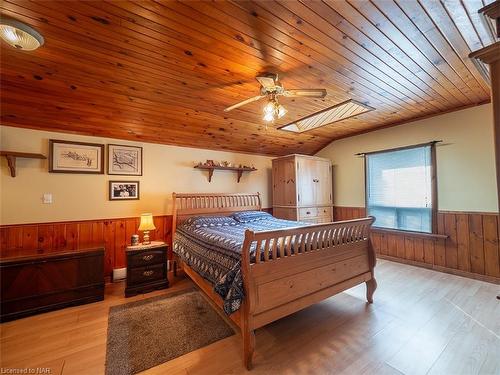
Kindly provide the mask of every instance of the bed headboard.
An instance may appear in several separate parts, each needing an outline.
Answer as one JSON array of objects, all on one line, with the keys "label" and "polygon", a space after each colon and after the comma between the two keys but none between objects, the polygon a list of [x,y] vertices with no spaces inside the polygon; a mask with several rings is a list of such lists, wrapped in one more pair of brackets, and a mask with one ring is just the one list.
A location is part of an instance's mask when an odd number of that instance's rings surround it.
[{"label": "bed headboard", "polygon": [[222,215],[226,216],[238,211],[261,210],[261,201],[259,193],[173,193],[173,225],[172,232],[175,233],[176,226],[192,216]]}]

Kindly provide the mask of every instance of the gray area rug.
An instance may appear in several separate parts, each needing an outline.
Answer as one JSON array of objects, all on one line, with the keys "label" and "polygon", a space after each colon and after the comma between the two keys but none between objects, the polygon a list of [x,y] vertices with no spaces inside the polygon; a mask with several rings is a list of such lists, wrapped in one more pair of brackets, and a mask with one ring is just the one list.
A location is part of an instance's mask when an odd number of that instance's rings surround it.
[{"label": "gray area rug", "polygon": [[155,297],[110,308],[108,325],[106,363],[106,375],[125,375],[134,374],[165,362],[234,334],[233,330],[205,299],[198,290],[188,290],[181,293]]}]

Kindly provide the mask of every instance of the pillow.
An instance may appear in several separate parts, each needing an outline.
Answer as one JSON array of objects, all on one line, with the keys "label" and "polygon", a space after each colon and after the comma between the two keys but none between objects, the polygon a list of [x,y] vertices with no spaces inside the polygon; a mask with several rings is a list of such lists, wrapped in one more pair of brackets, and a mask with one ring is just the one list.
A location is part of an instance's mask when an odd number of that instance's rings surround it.
[{"label": "pillow", "polygon": [[197,216],[188,218],[185,222],[185,225],[191,225],[197,228],[204,227],[224,226],[231,225],[237,225],[238,223],[233,218],[226,216]]},{"label": "pillow", "polygon": [[238,212],[233,214],[232,216],[236,221],[244,223],[249,222],[267,219],[273,218],[271,217],[273,216],[268,213],[261,211],[241,211],[243,212]]}]

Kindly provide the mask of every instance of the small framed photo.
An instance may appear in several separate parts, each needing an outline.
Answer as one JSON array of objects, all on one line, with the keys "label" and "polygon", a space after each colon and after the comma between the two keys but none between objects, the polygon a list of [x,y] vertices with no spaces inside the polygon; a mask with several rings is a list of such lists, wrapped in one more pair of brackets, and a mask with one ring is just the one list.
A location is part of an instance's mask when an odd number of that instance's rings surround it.
[{"label": "small framed photo", "polygon": [[109,200],[139,200],[139,181],[109,181]]},{"label": "small framed photo", "polygon": [[49,173],[73,173],[96,174],[104,174],[104,144],[98,144],[60,140],[49,139]]},{"label": "small framed photo", "polygon": [[121,175],[142,176],[142,147],[112,144],[108,144],[108,175]]}]

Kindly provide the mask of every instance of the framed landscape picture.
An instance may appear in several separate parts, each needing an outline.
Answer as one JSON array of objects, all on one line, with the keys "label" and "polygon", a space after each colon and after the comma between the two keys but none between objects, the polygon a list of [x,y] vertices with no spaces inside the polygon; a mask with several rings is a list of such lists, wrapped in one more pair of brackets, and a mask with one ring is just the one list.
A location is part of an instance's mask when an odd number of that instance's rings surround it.
[{"label": "framed landscape picture", "polygon": [[139,181],[109,181],[109,200],[139,200]]},{"label": "framed landscape picture", "polygon": [[142,176],[142,147],[112,144],[108,144],[108,175],[121,175]]},{"label": "framed landscape picture", "polygon": [[50,140],[49,141],[49,173],[75,173],[100,174],[104,174],[104,144],[98,144],[60,140]]}]

